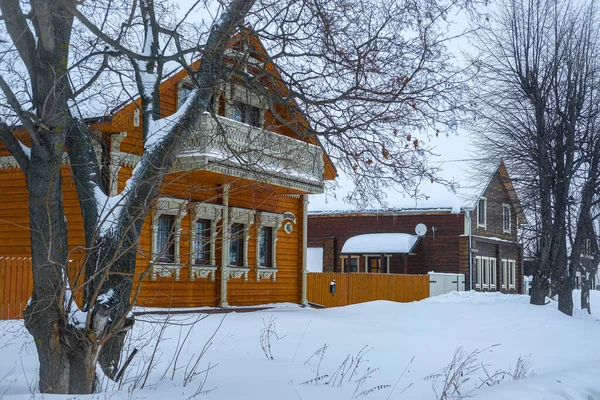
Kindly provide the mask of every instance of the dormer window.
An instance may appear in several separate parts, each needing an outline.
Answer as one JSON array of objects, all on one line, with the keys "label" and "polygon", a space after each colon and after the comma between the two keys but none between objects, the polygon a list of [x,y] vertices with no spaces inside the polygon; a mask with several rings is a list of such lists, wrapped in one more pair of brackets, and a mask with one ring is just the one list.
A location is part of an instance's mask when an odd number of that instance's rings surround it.
[{"label": "dormer window", "polygon": [[260,127],[260,112],[259,108],[240,102],[235,102],[232,108],[232,112],[231,119],[251,126]]}]

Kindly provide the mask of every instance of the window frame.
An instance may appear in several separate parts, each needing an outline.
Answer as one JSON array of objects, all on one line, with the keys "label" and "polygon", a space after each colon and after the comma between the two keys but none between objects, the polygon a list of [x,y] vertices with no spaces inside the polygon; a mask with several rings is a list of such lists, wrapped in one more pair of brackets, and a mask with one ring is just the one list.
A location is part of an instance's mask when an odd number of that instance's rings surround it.
[{"label": "window frame", "polygon": [[[230,225],[229,251],[229,265],[236,267],[245,267],[245,232],[246,228],[244,224],[235,222]],[[232,251],[232,245],[237,242],[237,248],[235,252],[236,256],[236,261],[232,261],[231,257]],[[234,227],[238,229],[239,235],[234,238]]]},{"label": "window frame", "polygon": [[[255,271],[256,281],[260,281],[262,278],[269,279],[276,282],[277,264],[277,250],[278,232],[282,225],[284,218],[282,214],[279,214],[267,212],[256,212],[256,248]],[[271,232],[268,242],[269,251],[268,252],[269,263],[262,263],[260,259],[261,238],[261,234],[265,228],[269,228]]]},{"label": "window frame", "polygon": [[[360,272],[360,256],[352,255],[341,255],[340,258],[342,262],[341,264],[343,273],[356,273]],[[354,260],[356,260],[356,271],[346,271],[346,261],[348,261],[348,266],[351,267]]]},{"label": "window frame", "polygon": [[502,279],[501,285],[501,289],[503,290],[507,290],[509,289],[508,284],[508,278],[509,280],[508,273],[508,259],[501,259],[501,266],[502,274],[501,281]]},{"label": "window frame", "polygon": [[516,260],[510,259],[508,260],[509,270],[509,289],[515,289],[516,287]]},{"label": "window frame", "polygon": [[[233,115],[233,111],[237,104],[242,105],[243,109],[241,114],[243,121],[239,122],[256,128],[263,129],[264,127],[265,113],[268,108],[266,98],[241,84],[237,83],[233,84],[229,82],[224,84],[224,93],[226,94],[224,116],[234,121]],[[244,121],[246,120],[246,112],[244,111],[246,107],[251,107],[257,110],[257,125],[251,125]]]},{"label": "window frame", "polygon": [[493,291],[497,290],[497,257],[481,256],[475,256],[475,268],[476,278],[475,276],[476,283],[475,287],[476,289]]},{"label": "window frame", "polygon": [[[510,234],[512,233],[512,215],[511,208],[509,204],[504,203],[502,206],[502,214],[503,218],[502,219],[502,223],[503,233]],[[508,228],[506,227],[508,222]]]},{"label": "window frame", "polygon": [[[485,197],[481,197],[478,201],[476,209],[477,209],[477,227],[480,228],[486,229],[487,223],[487,198]],[[481,204],[483,204],[483,222],[480,221],[480,212]]]},{"label": "window frame", "polygon": [[[220,232],[218,223],[222,220],[223,210],[223,206],[207,203],[197,203],[193,205],[192,216],[190,223],[190,259],[189,264],[190,280],[193,281],[197,278],[210,278],[211,281],[214,281],[217,267],[216,262],[216,242]],[[199,220],[206,220],[210,222],[210,247],[209,262],[204,264],[200,263],[196,263],[196,222]]]},{"label": "window frame", "polygon": [[[191,253],[192,264],[197,265],[208,265],[212,264],[212,234],[212,221],[208,219],[202,218],[198,218],[194,221],[192,229],[194,230],[194,234],[193,239],[189,242],[193,242],[193,249]],[[206,227],[203,231],[205,232],[201,235],[204,239],[204,250],[201,252],[204,253],[204,257],[202,259],[198,258],[198,238],[199,240],[198,226],[199,222],[205,224]]]},{"label": "window frame", "polygon": [[493,257],[489,257],[488,259],[489,271],[489,290],[493,290],[493,291],[497,290],[497,259]]},{"label": "window frame", "polygon": [[[157,219],[157,231],[155,259],[156,262],[167,264],[175,264],[175,221],[176,219],[174,215],[166,214],[161,214]],[[161,243],[162,236],[161,233],[161,221],[169,221],[169,231],[164,239],[165,243]]]},{"label": "window frame", "polygon": [[[259,234],[257,240],[259,244],[257,248],[258,258],[257,266],[265,268],[273,268],[273,259],[272,255],[273,251],[272,247],[273,243],[273,228],[269,226],[263,226],[258,230]],[[265,248],[265,262],[260,258],[262,258],[261,251],[264,246]]]},{"label": "window frame", "polygon": [[482,257],[480,256],[476,256],[475,259],[475,266],[476,272],[475,270],[476,276],[475,278],[476,282],[476,289],[481,289],[483,288],[482,281]]},{"label": "window frame", "polygon": [[[179,272],[182,267],[180,254],[181,242],[181,224],[183,219],[187,213],[187,200],[182,199],[161,197],[157,199],[153,212],[152,221],[152,234],[151,257],[150,263],[152,268],[151,275],[151,280],[156,280],[158,276],[165,277],[169,277],[175,274],[175,280],[179,280],[180,277]],[[173,228],[173,260],[169,262],[159,259],[158,244],[158,228],[159,218],[164,215],[169,215],[174,217]]]}]

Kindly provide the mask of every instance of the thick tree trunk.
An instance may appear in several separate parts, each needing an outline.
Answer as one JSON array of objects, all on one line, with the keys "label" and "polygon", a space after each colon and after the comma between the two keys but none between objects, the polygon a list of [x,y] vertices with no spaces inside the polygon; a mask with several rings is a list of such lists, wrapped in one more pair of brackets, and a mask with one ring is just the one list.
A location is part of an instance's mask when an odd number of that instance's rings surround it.
[{"label": "thick tree trunk", "polygon": [[99,347],[83,336],[83,332],[70,332],[65,336],[69,338],[67,345],[69,349],[68,354],[70,370],[69,379],[69,393],[74,394],[85,394],[94,393],[96,384],[96,367],[95,358]]},{"label": "thick tree trunk", "polygon": [[572,317],[573,311],[573,297],[572,299],[573,285],[574,287],[572,280],[568,278],[565,278],[559,281],[558,288],[558,310]]},{"label": "thick tree trunk", "polygon": [[534,274],[531,289],[530,300],[530,304],[537,305],[544,305],[548,291],[549,286],[548,285],[547,280],[542,278],[538,273]]},{"label": "thick tree trunk", "polygon": [[43,136],[45,143],[32,145],[30,166],[27,182],[29,198],[30,228],[34,287],[31,299],[24,313],[25,326],[34,338],[40,364],[39,381],[39,388],[42,393],[68,393],[69,379],[69,361],[61,339],[61,333],[65,320],[64,304],[65,286],[63,275],[66,271],[67,247],[67,239],[62,196],[62,179],[61,168],[63,149],[60,145],[62,135],[49,133]]}]

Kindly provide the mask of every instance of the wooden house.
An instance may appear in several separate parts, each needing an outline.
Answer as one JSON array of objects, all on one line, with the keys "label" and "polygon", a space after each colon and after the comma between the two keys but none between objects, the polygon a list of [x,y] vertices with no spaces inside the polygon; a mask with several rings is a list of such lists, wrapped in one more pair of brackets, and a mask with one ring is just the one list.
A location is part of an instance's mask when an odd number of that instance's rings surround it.
[{"label": "wooden house", "polygon": [[[328,272],[359,272],[405,274],[425,274],[431,271],[439,273],[460,273],[466,276],[465,287],[477,290],[521,293],[522,279],[522,253],[517,232],[521,219],[521,209],[505,165],[501,164],[485,175],[453,183],[454,192],[449,192],[444,186],[432,184],[430,190],[438,192],[436,196],[430,193],[404,207],[381,210],[346,210],[310,211],[308,225],[309,259],[323,259],[316,267]],[[414,231],[418,224],[424,224],[423,230],[419,235]],[[470,167],[463,163],[459,168],[466,169]],[[457,170],[455,163],[449,163]]]},{"label": "wooden house", "polygon": [[[207,113],[198,120],[198,133],[192,135],[160,189],[160,196],[145,222],[139,241],[136,274],[150,271],[143,285],[136,304],[143,306],[166,307],[249,305],[279,302],[303,302],[306,237],[306,195],[323,192],[324,180],[335,178],[336,172],[315,137],[302,137],[291,127],[308,124],[302,116],[291,113],[284,104],[276,104],[269,110],[267,99],[249,89],[234,77],[216,91],[212,107],[218,117],[214,118]],[[97,133],[97,154],[109,194],[114,195],[122,191],[143,151],[139,103],[133,100],[108,116],[90,119],[91,129]],[[28,198],[24,176],[7,150],[0,148],[0,257],[26,257],[30,254]],[[70,259],[77,260],[85,254],[77,249],[85,244],[82,217],[70,168],[66,156],[63,168],[65,214],[68,226]],[[191,85],[186,71],[173,73],[161,85],[161,118],[173,114],[190,92]],[[251,38],[251,50],[241,52],[233,44],[225,54],[234,64],[243,56],[251,60],[244,65],[262,65],[267,54],[257,38]],[[276,69],[269,65],[267,70],[276,75]]]}]

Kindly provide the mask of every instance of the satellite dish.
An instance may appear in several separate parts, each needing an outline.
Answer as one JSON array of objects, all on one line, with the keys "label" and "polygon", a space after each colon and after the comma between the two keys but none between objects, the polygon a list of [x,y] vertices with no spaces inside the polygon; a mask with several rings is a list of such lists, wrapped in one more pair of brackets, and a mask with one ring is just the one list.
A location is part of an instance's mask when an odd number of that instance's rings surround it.
[{"label": "satellite dish", "polygon": [[426,224],[420,223],[416,225],[415,229],[415,233],[420,237],[424,236],[426,234],[427,230]]}]

